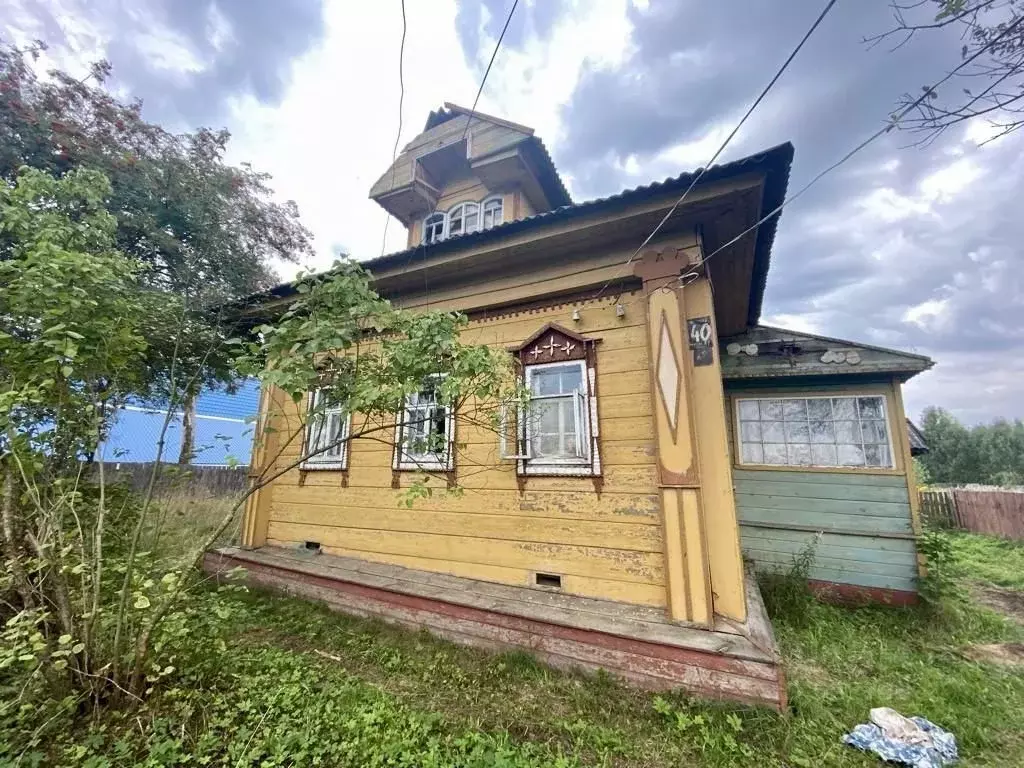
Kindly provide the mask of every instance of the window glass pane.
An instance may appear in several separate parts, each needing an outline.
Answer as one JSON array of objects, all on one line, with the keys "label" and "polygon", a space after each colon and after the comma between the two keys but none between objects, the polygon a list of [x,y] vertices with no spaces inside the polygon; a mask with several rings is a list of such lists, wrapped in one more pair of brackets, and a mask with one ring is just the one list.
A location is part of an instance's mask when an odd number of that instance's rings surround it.
[{"label": "window glass pane", "polygon": [[582,390],[582,374],[581,367],[576,365],[535,369],[531,370],[531,389],[535,394],[542,395],[569,394],[577,390]]},{"label": "window glass pane", "polygon": [[816,398],[807,401],[808,418],[812,420],[832,420],[832,411],[831,400],[827,398]]},{"label": "window glass pane", "polygon": [[742,462],[758,464],[763,463],[763,451],[761,443],[741,443],[741,456]]},{"label": "window glass pane", "polygon": [[838,457],[838,462],[840,466],[862,466],[865,464],[863,448],[859,445],[837,445]]},{"label": "window glass pane", "polygon": [[861,419],[880,419],[884,418],[881,399],[877,397],[866,397],[864,398],[858,398],[858,407]]},{"label": "window glass pane", "polygon": [[742,420],[752,420],[757,421],[760,417],[758,400],[741,400],[739,403],[739,418]]},{"label": "window glass pane", "polygon": [[868,466],[878,467],[889,466],[889,452],[887,446],[875,445],[866,445],[864,448],[865,461]]},{"label": "window glass pane", "polygon": [[787,457],[786,446],[783,444],[765,444],[763,447],[765,464],[774,464],[783,465],[787,463]]},{"label": "window glass pane", "polygon": [[827,444],[835,444],[835,434],[833,422],[829,420],[820,419],[816,419],[809,422],[810,439],[812,443]]},{"label": "window glass pane", "polygon": [[884,421],[861,421],[863,441],[866,443],[875,443],[877,444],[888,443]]},{"label": "window glass pane", "polygon": [[532,404],[531,435],[534,456],[538,458],[576,458],[578,445],[573,402],[571,398],[559,398],[557,399],[536,401]]},{"label": "window glass pane", "polygon": [[785,437],[784,424],[781,422],[770,421],[768,422],[762,422],[762,438],[764,442],[781,443],[785,443]]},{"label": "window glass pane", "polygon": [[806,443],[810,441],[808,424],[805,420],[798,422],[790,422],[786,423],[786,443]]},{"label": "window glass pane", "polygon": [[762,439],[762,425],[758,422],[740,421],[740,435],[742,441],[753,441],[760,442]]},{"label": "window glass pane", "polygon": [[837,466],[838,461],[837,456],[837,449],[835,445],[831,444],[811,444],[811,454],[812,464],[820,466]]},{"label": "window glass pane", "polygon": [[807,444],[789,444],[787,447],[787,463],[793,465],[810,465],[811,461],[811,446]]},{"label": "window glass pane", "polygon": [[834,419],[839,420],[848,420],[857,418],[854,398],[833,398],[832,403]]},{"label": "window glass pane", "polygon": [[836,442],[841,444],[846,443],[861,443],[861,437],[858,421],[837,421],[834,425],[836,437]]},{"label": "window glass pane", "polygon": [[805,421],[807,417],[806,401],[798,399],[791,399],[783,401],[783,407],[784,417],[787,421],[792,420],[800,420]]},{"label": "window glass pane", "polygon": [[748,463],[781,464],[803,466],[892,467],[893,463],[885,414],[885,399],[881,396],[858,397],[798,397],[737,400],[738,435],[741,462]]}]

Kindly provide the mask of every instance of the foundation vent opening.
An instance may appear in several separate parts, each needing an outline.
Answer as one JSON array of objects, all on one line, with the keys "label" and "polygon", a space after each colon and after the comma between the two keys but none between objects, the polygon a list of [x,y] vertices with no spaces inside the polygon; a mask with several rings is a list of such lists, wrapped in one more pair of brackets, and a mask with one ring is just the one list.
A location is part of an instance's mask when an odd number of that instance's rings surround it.
[{"label": "foundation vent opening", "polygon": [[548,588],[561,589],[562,585],[562,580],[560,575],[541,573],[535,573],[535,585]]},{"label": "foundation vent opening", "polygon": [[321,551],[321,546],[320,542],[314,541],[305,541],[303,547],[304,550],[311,553],[319,554]]}]

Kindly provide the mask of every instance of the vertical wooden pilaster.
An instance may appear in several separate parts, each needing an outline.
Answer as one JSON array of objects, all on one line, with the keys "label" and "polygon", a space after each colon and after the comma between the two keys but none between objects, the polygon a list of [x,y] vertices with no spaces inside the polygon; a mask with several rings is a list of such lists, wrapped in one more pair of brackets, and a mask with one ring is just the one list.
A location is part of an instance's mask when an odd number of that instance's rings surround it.
[{"label": "vertical wooden pilaster", "polygon": [[[250,483],[254,483],[266,467],[267,462],[275,456],[277,440],[275,431],[269,428],[275,417],[274,410],[277,404],[272,396],[270,387],[264,387],[261,392],[259,410],[253,444],[249,472]],[[269,487],[264,487],[251,494],[246,501],[242,528],[241,547],[248,549],[254,549],[265,545],[269,520],[271,496]]]},{"label": "vertical wooden pilaster", "polygon": [[693,412],[692,387],[687,363],[686,320],[684,293],[677,278],[689,267],[686,252],[674,250],[666,254],[651,251],[645,254],[636,271],[644,281],[651,366],[651,382],[657,444],[659,482],[665,540],[667,602],[671,619],[710,626],[713,621],[713,604],[706,538],[700,493],[700,467]]},{"label": "vertical wooden pilaster", "polygon": [[[685,288],[679,278],[699,268],[698,249],[646,252],[635,273],[643,279],[648,321],[652,395],[657,441],[659,481],[665,539],[667,602],[671,618],[711,626],[715,612],[741,622],[746,619],[744,579],[732,483],[724,400],[711,288],[706,276],[691,277]],[[688,320],[709,317],[711,337],[701,365],[696,365],[688,337]]]}]

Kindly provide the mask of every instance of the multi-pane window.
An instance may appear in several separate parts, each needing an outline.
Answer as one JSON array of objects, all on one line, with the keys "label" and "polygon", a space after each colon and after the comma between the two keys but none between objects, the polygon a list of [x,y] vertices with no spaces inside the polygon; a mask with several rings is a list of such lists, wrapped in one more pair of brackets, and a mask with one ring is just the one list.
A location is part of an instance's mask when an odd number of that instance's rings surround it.
[{"label": "multi-pane window", "polygon": [[486,200],[483,204],[481,229],[485,230],[495,226],[500,225],[503,221],[503,200],[499,197]]},{"label": "multi-pane window", "polygon": [[396,469],[411,469],[446,470],[451,468],[451,444],[453,437],[453,422],[451,409],[440,402],[439,391],[441,376],[434,376],[426,380],[421,390],[407,397],[403,414],[399,417],[396,465]]},{"label": "multi-pane window", "polygon": [[445,236],[446,217],[444,213],[436,212],[429,216],[424,220],[423,231],[423,243],[430,244],[442,240]]},{"label": "multi-pane window", "polygon": [[893,468],[894,464],[884,396],[760,398],[741,398],[737,400],[740,458],[742,464],[839,467]]},{"label": "multi-pane window", "polygon": [[526,366],[526,384],[531,393],[529,406],[525,414],[525,437],[532,466],[551,464],[589,464],[590,433],[588,425],[586,370],[584,360],[571,362]]},{"label": "multi-pane window", "polygon": [[347,452],[347,441],[349,429],[349,416],[341,406],[331,402],[325,390],[317,390],[309,394],[308,403],[308,416],[306,425],[305,452],[307,457],[303,463],[306,468],[342,469],[346,468]]},{"label": "multi-pane window", "polygon": [[456,206],[448,212],[448,225],[447,236],[451,237],[458,235],[471,233],[477,231],[479,224],[479,204],[471,202],[466,202]]}]

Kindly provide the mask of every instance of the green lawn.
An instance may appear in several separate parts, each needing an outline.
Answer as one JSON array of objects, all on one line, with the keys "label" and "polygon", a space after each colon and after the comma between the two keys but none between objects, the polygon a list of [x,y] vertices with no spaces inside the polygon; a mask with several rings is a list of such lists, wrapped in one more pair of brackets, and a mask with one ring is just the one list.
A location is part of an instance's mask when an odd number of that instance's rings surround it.
[{"label": "green lawn", "polygon": [[[62,712],[56,702],[40,708],[38,732],[0,721],[0,765],[71,765],[564,766],[873,766],[881,764],[840,743],[840,737],[876,706],[891,706],[907,714],[922,714],[956,733],[966,765],[1024,765],[1024,673],[1018,668],[973,662],[963,654],[973,644],[1024,640],[1023,628],[973,601],[951,601],[944,610],[834,607],[813,602],[784,581],[767,586],[767,599],[785,659],[793,713],[786,715],[728,705],[710,706],[675,695],[661,697],[623,687],[608,677],[551,672],[525,654],[492,655],[451,645],[428,636],[332,613],[317,604],[252,592],[210,592],[199,597],[211,604],[205,621],[182,638],[174,657],[175,672],[155,682],[150,700],[135,712],[105,715],[96,725]],[[992,583],[1020,587],[1021,574],[1010,561],[1021,549],[950,534],[958,567]]]}]

